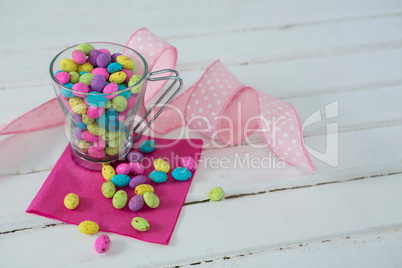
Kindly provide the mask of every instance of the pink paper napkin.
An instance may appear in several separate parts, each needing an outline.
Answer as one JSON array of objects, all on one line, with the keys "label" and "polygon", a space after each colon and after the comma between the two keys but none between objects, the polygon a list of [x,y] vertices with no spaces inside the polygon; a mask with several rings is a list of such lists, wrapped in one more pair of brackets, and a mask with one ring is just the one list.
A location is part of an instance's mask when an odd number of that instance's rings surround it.
[{"label": "pink paper napkin", "polygon": [[[160,206],[155,209],[150,208],[145,205],[139,212],[130,211],[127,206],[120,210],[115,209],[112,204],[112,199],[105,198],[102,194],[101,187],[105,180],[100,171],[94,171],[83,168],[72,159],[72,149],[68,146],[32,202],[26,212],[78,225],[82,221],[89,220],[99,223],[100,231],[111,232],[136,238],[140,240],[161,244],[168,244],[191,183],[194,177],[195,171],[192,171],[192,176],[188,181],[182,182],[176,181],[171,175],[172,170],[180,165],[180,157],[191,156],[198,162],[201,152],[202,140],[197,139],[185,140],[174,140],[154,138],[158,146],[156,150],[149,154],[144,154],[145,175],[147,179],[147,183],[153,186],[160,200]],[[154,170],[153,160],[157,158],[168,159],[171,169],[166,182],[161,184],[153,183],[147,176]],[[131,220],[136,216],[146,218],[152,227],[146,232],[140,232],[131,227]],[[69,193],[76,193],[80,199],[80,205],[74,210],[68,210],[64,205],[64,197]],[[124,189],[127,193],[129,199],[135,195],[134,190],[127,186],[116,190]],[[134,151],[139,151],[139,145],[145,140],[150,139],[144,135],[133,147]]]}]

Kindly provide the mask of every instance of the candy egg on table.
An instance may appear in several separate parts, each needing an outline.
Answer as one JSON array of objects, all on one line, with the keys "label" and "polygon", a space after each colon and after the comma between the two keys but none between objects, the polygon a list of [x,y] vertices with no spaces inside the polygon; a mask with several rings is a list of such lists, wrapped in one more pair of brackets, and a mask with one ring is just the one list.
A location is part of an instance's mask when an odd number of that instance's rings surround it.
[{"label": "candy egg on table", "polygon": [[134,217],[136,218],[133,218],[131,223],[134,229],[135,229],[142,232],[147,231],[150,227],[150,223],[149,225],[148,221],[143,218],[139,217]]},{"label": "candy egg on table", "polygon": [[216,187],[212,189],[209,194],[209,199],[212,201],[218,201],[223,198],[224,193],[223,189],[220,187]]},{"label": "candy egg on table", "polygon": [[152,171],[149,175],[150,180],[156,183],[162,183],[166,182],[167,178],[167,174],[161,171],[154,170],[156,171]]},{"label": "candy egg on table", "polygon": [[116,209],[120,209],[124,208],[127,203],[128,197],[127,198],[127,193],[123,190],[118,190],[113,197],[113,205]]},{"label": "candy egg on table", "polygon": [[102,184],[102,186],[101,191],[102,189],[102,194],[107,198],[113,198],[114,194],[115,196],[116,189],[115,185],[112,182],[108,181]]},{"label": "candy egg on table", "polygon": [[138,185],[145,184],[146,182],[146,177],[142,175],[137,175],[139,176],[136,176],[131,179],[129,184],[130,188],[131,188],[135,189]]},{"label": "candy egg on table", "polygon": [[138,185],[135,189],[135,194],[138,195],[142,195],[146,192],[154,192],[154,188],[150,185],[146,184],[140,184],[142,185]]},{"label": "candy egg on table", "polygon": [[82,221],[79,225],[79,229],[82,233],[90,235],[97,233],[99,230],[99,225],[95,222],[87,220],[86,221]]},{"label": "candy egg on table", "polygon": [[182,157],[180,160],[181,166],[186,168],[191,171],[193,171],[197,169],[197,163],[194,158],[190,157],[191,156],[185,156],[187,157]]},{"label": "candy egg on table", "polygon": [[128,185],[131,179],[128,175],[122,174],[118,174],[112,177],[111,181],[116,187],[124,187]]},{"label": "candy egg on table", "polygon": [[151,140],[148,140],[144,142],[140,145],[140,151],[143,153],[149,153],[153,152],[156,148],[156,146],[157,146],[155,141]]},{"label": "candy egg on table", "polygon": [[154,167],[156,171],[161,171],[165,173],[168,173],[170,170],[170,165],[165,160],[158,158],[160,159],[155,159],[153,165],[154,163]]},{"label": "candy egg on table", "polygon": [[139,211],[144,205],[145,204],[144,197],[143,195],[134,195],[130,200],[128,206],[131,211]]},{"label": "candy egg on table", "polygon": [[160,201],[158,197],[155,193],[151,192],[145,192],[143,195],[144,202],[151,208],[157,208],[159,206],[160,202]]},{"label": "candy egg on table", "polygon": [[121,163],[123,164],[119,164],[116,168],[116,173],[118,174],[122,174],[129,175],[131,171],[131,169],[130,165],[126,163]]},{"label": "candy egg on table", "polygon": [[145,169],[143,165],[137,162],[130,162],[131,170],[131,172],[135,175],[142,175],[145,171]]},{"label": "candy egg on table", "polygon": [[79,198],[76,194],[72,193],[70,193],[66,195],[64,199],[64,204],[66,208],[72,210],[78,207],[79,203]]},{"label": "candy egg on table", "polygon": [[181,167],[176,167],[172,172],[172,174],[173,178],[179,181],[187,181],[192,176],[191,171],[190,172],[187,168]]},{"label": "candy egg on table", "polygon": [[101,253],[99,254],[106,253],[110,246],[110,238],[106,235],[101,235],[96,239],[95,244],[95,248],[96,252]]},{"label": "candy egg on table", "polygon": [[110,165],[104,165],[102,168],[102,174],[105,180],[110,181],[111,181],[111,180],[116,174],[115,169]]}]

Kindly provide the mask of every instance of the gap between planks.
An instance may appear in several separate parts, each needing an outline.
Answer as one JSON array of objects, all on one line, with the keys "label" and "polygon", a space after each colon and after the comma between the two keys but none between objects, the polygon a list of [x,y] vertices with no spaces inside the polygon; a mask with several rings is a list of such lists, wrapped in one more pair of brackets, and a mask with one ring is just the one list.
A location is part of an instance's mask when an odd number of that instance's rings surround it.
[{"label": "gap between planks", "polygon": [[[305,185],[293,187],[276,189],[254,193],[248,193],[224,197],[224,199],[229,199],[240,198],[248,196],[266,194],[273,192],[279,192],[283,191],[294,190],[303,188],[316,187],[322,186],[330,184],[336,184],[372,178],[391,176],[393,175],[402,174],[402,169],[401,171],[389,173],[358,177],[344,180],[342,181],[335,181],[325,182],[309,185]],[[23,232],[29,230],[34,230],[48,228],[55,227],[68,224],[64,222],[58,222],[60,223],[49,224],[41,226],[30,227],[0,232],[0,236],[18,232]],[[183,206],[194,205],[209,202],[210,199],[200,200],[200,201],[184,203]]]}]

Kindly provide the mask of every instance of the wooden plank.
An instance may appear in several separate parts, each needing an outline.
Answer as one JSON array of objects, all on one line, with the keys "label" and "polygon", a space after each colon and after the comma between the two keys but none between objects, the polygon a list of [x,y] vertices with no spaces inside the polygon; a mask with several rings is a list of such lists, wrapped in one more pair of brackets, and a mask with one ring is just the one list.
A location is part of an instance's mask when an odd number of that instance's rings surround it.
[{"label": "wooden plank", "polygon": [[402,255],[400,254],[402,241],[402,232],[400,228],[394,228],[389,230],[364,234],[360,234],[342,237],[329,240],[313,241],[288,245],[283,247],[255,252],[249,252],[233,256],[226,256],[219,259],[196,262],[188,265],[178,266],[181,267],[259,267],[355,267],[398,267],[402,265]]},{"label": "wooden plank", "polygon": [[[245,32],[240,35],[234,32],[225,32],[218,36],[199,36],[192,38],[180,38],[171,43],[176,46],[180,53],[180,57],[178,69],[184,70],[203,69],[219,58],[227,65],[247,64],[291,60],[303,58],[322,57],[334,54],[338,55],[354,53],[365,51],[367,52],[393,48],[402,48],[402,37],[399,29],[402,25],[402,16],[393,16],[373,19],[341,22],[331,24],[314,24],[304,27],[298,27],[287,29],[267,29]],[[0,88],[27,86],[42,84],[48,80],[47,70],[52,57],[58,53],[60,47],[50,47],[44,51],[21,50],[2,53],[3,63],[0,67],[0,72],[8,74],[0,79]],[[26,58],[35,63],[34,69],[27,65],[19,65],[14,62],[24,62]],[[297,51],[293,46],[297,42]],[[202,47],[202,49],[195,49],[195,47]],[[21,73],[25,74],[21,78]]]},{"label": "wooden plank", "polygon": [[[375,232],[400,226],[402,219],[400,208],[402,197],[399,193],[402,174],[357,181],[265,194],[225,200],[215,203],[204,203],[184,207],[169,246],[164,246],[141,242],[131,238],[111,234],[111,248],[106,258],[101,258],[92,247],[96,236],[88,236],[80,233],[74,225],[62,225],[46,228],[38,228],[2,235],[0,239],[0,250],[7,258],[9,264],[20,266],[27,263],[34,265],[59,266],[67,262],[71,265],[89,266],[117,264],[125,266],[133,265],[148,267],[171,266],[191,263],[264,250],[273,250],[295,244],[326,240],[353,235],[357,233]],[[27,241],[38,241],[33,248]],[[25,258],[20,258],[23,251]]]},{"label": "wooden plank", "polygon": [[[402,141],[398,138],[402,130],[402,126],[365,130],[357,132],[340,133],[339,142],[342,146],[339,150],[339,163],[338,167],[332,167],[313,158],[318,172],[311,174],[304,174],[298,169],[294,167],[283,168],[279,161],[270,154],[266,148],[260,149],[255,149],[249,146],[234,147],[223,150],[204,150],[199,167],[186,199],[186,203],[198,202],[207,199],[209,191],[214,187],[219,186],[223,188],[226,196],[247,195],[262,192],[274,192],[279,190],[301,188],[314,185],[353,180],[369,176],[374,176],[393,173],[400,173],[402,169],[400,161],[402,157]],[[50,171],[42,171],[31,174],[15,176],[10,175],[2,176],[1,181],[0,194],[3,198],[3,204],[2,215],[8,220],[0,222],[0,232],[11,231],[17,229],[41,226],[55,222],[44,218],[38,221],[37,217],[21,213],[27,209],[29,203],[34,197]],[[29,172],[28,168],[32,166],[43,166],[42,161],[47,164],[56,162],[58,157],[43,156],[44,160],[39,156],[20,159],[18,163],[26,163],[26,168],[20,169],[21,164],[15,164],[15,169]],[[322,149],[320,137],[307,138],[307,143],[314,148]],[[0,158],[0,163],[3,168],[13,164],[13,157]],[[51,146],[48,155],[56,155],[57,147]],[[27,197],[19,199],[14,198],[17,188],[20,196]],[[381,146],[372,147],[367,145],[375,144],[381,140]],[[17,183],[25,186],[16,188]]]}]

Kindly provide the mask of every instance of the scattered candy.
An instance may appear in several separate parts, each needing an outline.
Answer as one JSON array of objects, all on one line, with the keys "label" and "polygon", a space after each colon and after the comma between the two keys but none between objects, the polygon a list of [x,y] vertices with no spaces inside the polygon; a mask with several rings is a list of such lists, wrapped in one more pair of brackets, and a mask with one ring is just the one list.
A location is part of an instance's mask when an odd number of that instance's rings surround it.
[{"label": "scattered candy", "polygon": [[130,200],[128,205],[130,210],[133,211],[138,211],[143,207],[145,203],[143,195],[134,195]]},{"label": "scattered candy", "polygon": [[159,198],[158,197],[155,193],[151,192],[145,192],[143,196],[145,203],[151,208],[157,208],[159,206],[160,202]]},{"label": "scattered candy", "polygon": [[210,192],[209,195],[209,199],[212,201],[218,201],[223,198],[224,193],[223,189],[219,187],[215,187],[217,188],[213,188]]},{"label": "scattered candy", "polygon": [[130,164],[131,168],[131,172],[135,175],[140,175],[144,174],[145,170],[143,165],[137,162],[131,162]]},{"label": "scattered candy", "polygon": [[108,165],[104,165],[102,168],[102,174],[105,180],[110,181],[116,174],[115,170],[112,166]]},{"label": "scattered candy", "polygon": [[154,164],[154,166],[155,170],[165,172],[163,173],[168,173],[170,170],[170,166],[167,162],[162,159],[155,159]]},{"label": "scattered candy", "polygon": [[182,157],[180,161],[182,167],[184,167],[191,171],[193,171],[197,169],[197,162],[192,157],[186,156],[187,157]]},{"label": "scattered candy", "polygon": [[97,252],[102,254],[103,253],[107,252],[110,246],[110,238],[106,235],[101,235],[96,239],[95,244],[95,249]]},{"label": "scattered candy", "polygon": [[113,205],[116,209],[120,209],[124,208],[127,203],[128,197],[127,198],[127,193],[123,190],[118,190],[113,197]]},{"label": "scattered candy", "polygon": [[187,181],[192,176],[191,171],[190,172],[187,168],[181,167],[176,167],[172,172],[172,174],[173,178],[179,181]]},{"label": "scattered candy", "polygon": [[66,208],[72,210],[76,208],[79,204],[79,198],[76,194],[72,193],[70,193],[66,195],[64,199],[64,204]]},{"label": "scattered candy", "polygon": [[143,159],[143,155],[139,152],[132,151],[128,153],[126,157],[129,162],[137,162],[141,163],[141,162]]},{"label": "scattered candy", "polygon": [[116,189],[115,185],[112,182],[108,181],[102,184],[102,186],[101,191],[102,189],[102,194],[107,198],[113,198],[114,194],[115,196]]},{"label": "scattered candy", "polygon": [[118,174],[112,177],[111,181],[116,187],[124,187],[128,185],[131,179],[128,175],[122,174]]},{"label": "scattered candy", "polygon": [[145,184],[146,182],[146,177],[142,175],[138,175],[138,176],[133,177],[130,182],[129,184],[130,188],[131,188],[135,189],[138,185]]},{"label": "scattered candy", "polygon": [[146,192],[154,192],[154,188],[150,185],[146,184],[140,184],[142,185],[138,185],[135,189],[135,194],[138,195],[142,195]]},{"label": "scattered candy", "polygon": [[82,221],[79,225],[79,229],[82,233],[90,235],[97,233],[99,230],[99,226],[96,222],[85,220],[87,221]]},{"label": "scattered candy", "polygon": [[140,151],[144,153],[149,153],[153,152],[156,148],[156,142],[152,140],[150,140],[143,142],[140,146]]},{"label": "scattered candy", "polygon": [[143,218],[139,217],[134,217],[136,218],[133,218],[131,223],[134,229],[135,229],[142,232],[147,231],[150,227],[148,221]]},{"label": "scattered candy", "polygon": [[116,168],[117,175],[118,174],[122,174],[129,175],[131,171],[131,169],[130,165],[126,163],[123,163],[119,165]]},{"label": "scattered candy", "polygon": [[149,175],[150,180],[156,183],[164,183],[167,179],[167,174],[161,171],[160,171],[154,170],[156,171],[151,172]]}]

